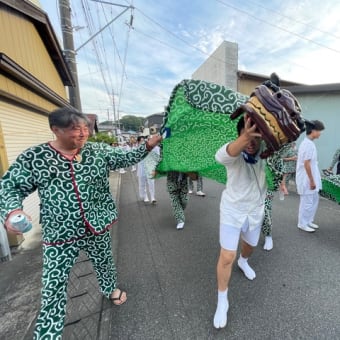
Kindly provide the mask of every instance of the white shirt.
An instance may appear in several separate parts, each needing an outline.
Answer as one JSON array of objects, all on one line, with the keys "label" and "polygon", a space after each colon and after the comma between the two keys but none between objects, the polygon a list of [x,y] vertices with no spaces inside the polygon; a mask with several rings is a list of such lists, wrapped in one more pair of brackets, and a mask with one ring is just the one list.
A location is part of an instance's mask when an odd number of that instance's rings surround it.
[{"label": "white shirt", "polygon": [[250,231],[254,229],[262,223],[264,215],[264,202],[267,188],[265,172],[265,167],[266,163],[263,159],[259,159],[255,164],[246,163],[242,155],[234,157],[230,156],[226,150],[228,144],[224,144],[217,152],[215,156],[216,161],[225,166],[227,171],[227,180],[226,187],[222,193],[220,205],[220,223],[239,228],[241,228],[245,221],[248,219]]},{"label": "white shirt", "polygon": [[[305,195],[312,194],[319,191],[322,187],[321,177],[320,172],[318,166],[317,154],[317,150],[315,145],[313,141],[306,136],[300,145],[298,151],[298,155],[296,167],[296,180],[297,192],[301,195]],[[316,187],[313,191],[310,188],[310,181],[304,166],[304,162],[307,160],[310,160],[311,171]]]}]

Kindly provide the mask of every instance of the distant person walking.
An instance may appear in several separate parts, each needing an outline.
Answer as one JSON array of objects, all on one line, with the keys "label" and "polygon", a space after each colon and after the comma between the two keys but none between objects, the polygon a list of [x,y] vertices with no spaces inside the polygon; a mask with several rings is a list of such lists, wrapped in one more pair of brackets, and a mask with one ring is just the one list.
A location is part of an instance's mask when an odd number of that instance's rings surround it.
[{"label": "distant person walking", "polygon": [[335,152],[332,158],[331,164],[330,165],[328,169],[324,169],[323,171],[325,175],[332,175],[333,173],[333,169],[335,165],[337,165],[336,170],[336,175],[340,175],[340,148],[338,148]]},{"label": "distant person walking", "polygon": [[[137,140],[135,139],[131,139],[130,142],[130,147],[133,149],[137,147],[138,147]],[[137,166],[135,164],[131,166],[131,172],[135,172],[137,170]]]},{"label": "distant person walking", "polygon": [[167,173],[167,189],[169,193],[173,213],[177,224],[175,229],[180,230],[184,228],[185,220],[185,216],[184,211],[186,208],[188,201],[188,185],[187,174],[185,173],[175,171],[171,171]]},{"label": "distant person walking", "polygon": [[[205,195],[205,193],[203,191],[203,180],[202,176],[198,174],[197,177],[197,181],[196,179],[197,184],[197,188],[196,195],[199,196],[204,197]],[[188,193],[191,194],[193,193],[194,187],[194,181],[189,175],[188,180],[188,189],[189,189]]]},{"label": "distant person walking", "polygon": [[273,249],[272,225],[272,208],[274,196],[274,191],[272,190],[267,190],[265,201],[265,207],[264,218],[262,224],[261,230],[263,234],[264,238],[264,242],[263,249],[269,251]]},{"label": "distant person walking", "polygon": [[[155,180],[150,172],[150,175],[148,172],[150,169],[148,169],[148,157],[158,157],[159,161],[160,149],[157,145],[149,154],[148,156],[137,164],[137,172],[139,191],[139,195],[140,199],[147,203],[151,201],[152,205],[156,203],[155,192]],[[138,145],[142,143],[147,139],[143,136],[138,136],[137,141]],[[151,169],[151,173],[153,170],[155,169]],[[157,164],[154,162],[155,166]]]},{"label": "distant person walking", "polygon": [[283,195],[288,195],[289,193],[287,187],[287,183],[289,179],[295,179],[296,166],[297,154],[297,149],[296,144],[294,141],[283,146],[280,152],[283,162],[283,177],[280,186],[280,190]]},{"label": "distant person walking", "polygon": [[319,203],[319,191],[322,187],[321,177],[318,166],[317,150],[315,145],[314,140],[320,137],[321,131],[325,128],[323,123],[318,120],[313,120],[311,121],[306,121],[306,137],[299,146],[298,153],[296,171],[296,183],[297,191],[300,196],[299,212],[298,217],[298,228],[307,232],[313,232],[320,227],[313,222]]},{"label": "distant person walking", "polygon": [[[129,145],[125,142],[124,141],[122,147],[121,145],[122,150],[127,151],[129,151],[131,149]],[[125,174],[126,172],[127,171],[123,168],[120,168],[119,171],[120,174]]]},{"label": "distant person walking", "polygon": [[263,249],[269,251],[273,249],[273,241],[272,232],[273,222],[272,217],[273,201],[275,192],[279,189],[281,182],[282,184],[283,161],[281,152],[284,151],[282,147],[281,149],[275,152],[270,156],[266,160],[267,165],[277,174],[271,179],[271,187],[267,189],[265,200],[265,204],[264,217],[262,224],[261,230],[264,236],[264,244]]}]

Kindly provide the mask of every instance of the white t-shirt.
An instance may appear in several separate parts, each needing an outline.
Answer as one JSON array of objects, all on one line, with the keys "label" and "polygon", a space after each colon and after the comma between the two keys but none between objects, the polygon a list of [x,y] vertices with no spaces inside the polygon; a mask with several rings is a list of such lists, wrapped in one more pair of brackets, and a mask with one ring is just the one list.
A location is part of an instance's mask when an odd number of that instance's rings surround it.
[{"label": "white t-shirt", "polygon": [[235,157],[230,156],[226,150],[228,144],[224,144],[217,152],[215,156],[216,161],[225,166],[227,171],[227,180],[226,187],[222,193],[220,205],[220,223],[239,228],[241,228],[245,221],[248,219],[250,231],[254,229],[262,223],[264,215],[264,204],[267,186],[265,172],[265,160],[260,159],[254,164],[247,163],[243,158],[242,154]]},{"label": "white t-shirt", "polygon": [[[320,172],[318,166],[317,154],[317,150],[314,142],[307,137],[306,136],[300,145],[298,151],[298,155],[296,167],[296,185],[298,194],[305,195],[312,194],[319,191],[322,187],[321,177]],[[310,188],[310,182],[306,171],[304,165],[304,161],[310,160],[310,164],[312,173],[316,187],[316,189],[312,190]]]}]

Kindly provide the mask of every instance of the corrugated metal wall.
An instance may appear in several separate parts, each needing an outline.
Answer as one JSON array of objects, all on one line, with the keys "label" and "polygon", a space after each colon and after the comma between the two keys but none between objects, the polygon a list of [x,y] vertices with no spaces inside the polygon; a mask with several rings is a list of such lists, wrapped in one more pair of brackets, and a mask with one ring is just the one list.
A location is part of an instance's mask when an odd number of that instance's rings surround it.
[{"label": "corrugated metal wall", "polygon": [[[53,139],[53,135],[49,128],[47,116],[39,115],[18,107],[0,101],[0,120],[2,128],[3,140],[7,148],[6,147],[9,165],[12,163],[21,152],[33,145],[39,144]],[[40,229],[39,222],[39,205],[40,201],[36,192],[24,200],[24,210],[33,218],[33,231]]]},{"label": "corrugated metal wall", "polygon": [[8,159],[7,155],[6,146],[4,140],[1,123],[1,119],[0,121],[0,177],[3,176],[3,175],[5,171],[8,167]]},{"label": "corrugated metal wall", "polygon": [[33,145],[48,141],[52,139],[53,135],[49,128],[47,116],[39,115],[16,106],[11,105],[0,101],[0,121],[1,121],[5,144],[7,147],[7,154],[9,163],[12,163],[16,158],[20,152]]},{"label": "corrugated metal wall", "polygon": [[[3,71],[0,75],[0,88],[4,95],[0,99],[0,124],[2,132],[0,136],[0,140],[2,167],[2,172],[12,163],[21,152],[33,145],[39,144],[53,139],[53,135],[49,128],[47,115],[42,114],[51,111],[61,105],[67,104],[67,92],[63,81],[48,51],[42,38],[30,18],[30,14],[26,16],[11,8],[1,7],[0,14],[0,51],[7,58],[4,58]],[[24,238],[28,239],[40,231],[39,218],[39,199],[36,192],[24,200],[24,210],[33,218],[33,232],[29,232]]]}]

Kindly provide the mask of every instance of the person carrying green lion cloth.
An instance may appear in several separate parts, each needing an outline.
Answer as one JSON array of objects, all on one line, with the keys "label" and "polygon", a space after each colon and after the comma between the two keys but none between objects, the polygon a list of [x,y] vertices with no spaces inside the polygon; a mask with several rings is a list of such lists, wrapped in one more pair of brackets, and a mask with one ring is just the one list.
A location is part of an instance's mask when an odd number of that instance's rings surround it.
[{"label": "person carrying green lion cloth", "polygon": [[297,139],[304,128],[304,122],[300,114],[301,110],[297,101],[289,91],[280,89],[278,78],[274,73],[271,80],[257,87],[252,94],[248,97],[219,85],[198,80],[185,80],[176,86],[170,98],[161,132],[163,136],[161,161],[156,168],[159,174],[171,171],[188,172],[196,172],[203,176],[226,184],[220,202],[220,254],[217,265],[217,306],[213,321],[214,328],[223,328],[227,325],[228,299],[228,287],[240,237],[242,241],[241,253],[237,263],[247,279],[254,280],[257,275],[247,262],[259,239],[265,210],[265,201],[267,190],[276,190],[282,178],[282,162],[275,153],[284,145]]}]

